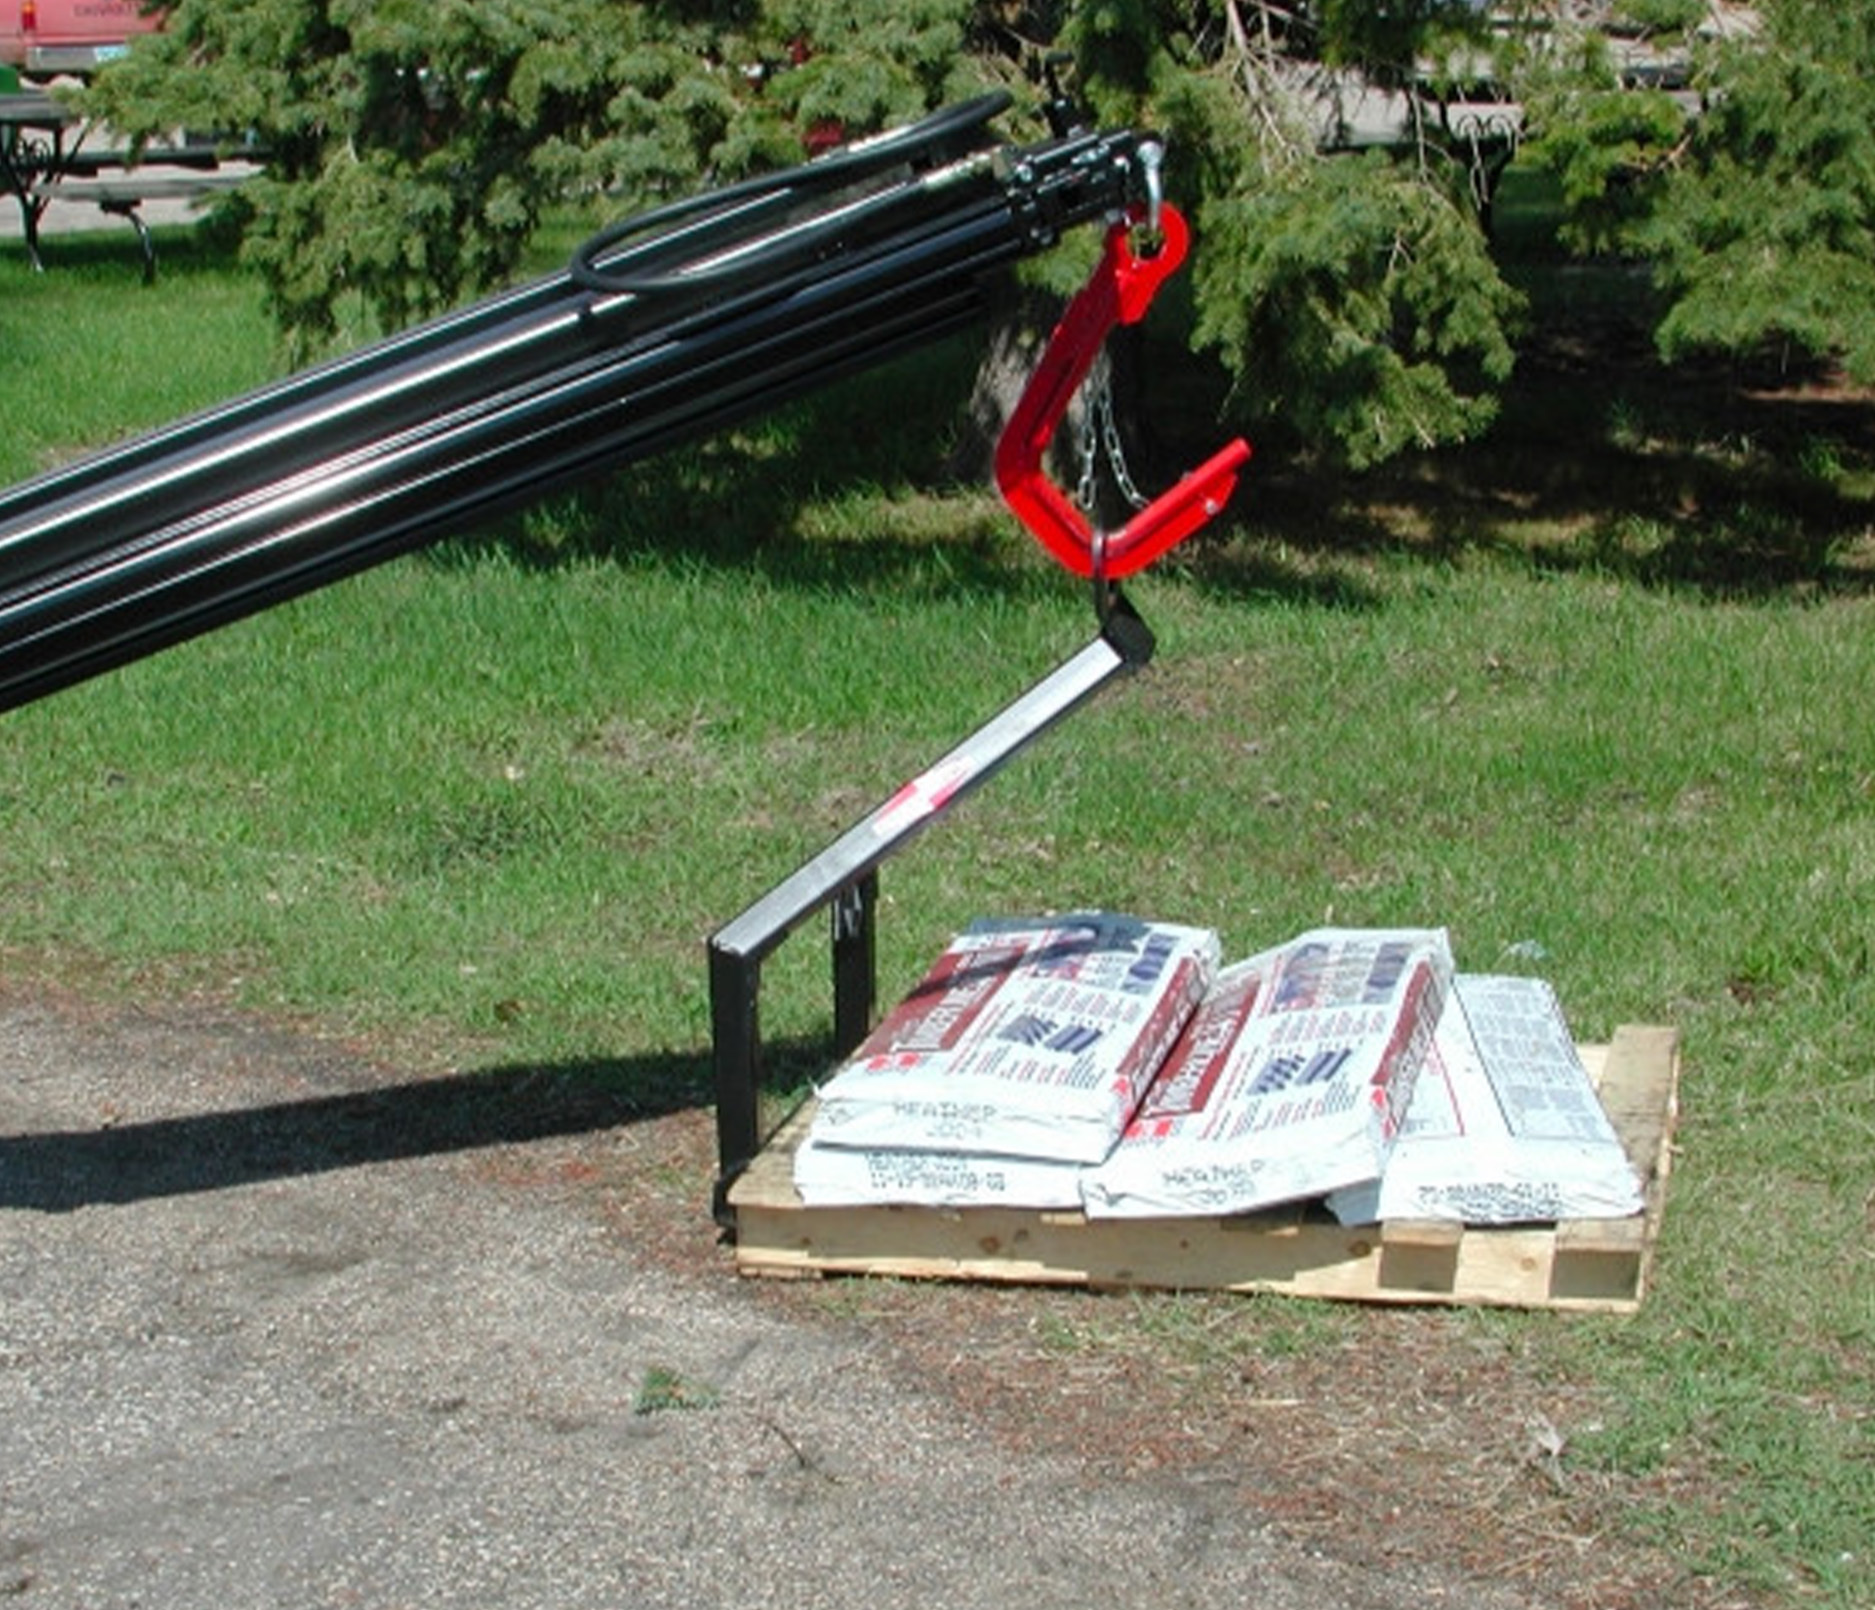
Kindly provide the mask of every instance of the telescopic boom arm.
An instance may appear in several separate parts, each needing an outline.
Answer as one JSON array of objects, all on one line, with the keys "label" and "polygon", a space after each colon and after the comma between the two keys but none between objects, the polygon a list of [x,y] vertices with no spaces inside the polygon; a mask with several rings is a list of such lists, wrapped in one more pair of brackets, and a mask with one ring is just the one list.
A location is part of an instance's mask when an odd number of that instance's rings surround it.
[{"label": "telescopic boom arm", "polygon": [[[605,231],[566,269],[0,494],[0,711],[26,702],[479,523],[564,486],[711,431],[959,328],[988,312],[990,286],[1002,271],[1085,223],[1113,226],[1105,273],[1133,318],[1139,287],[1164,275],[1126,244],[1157,209],[1157,143],[1133,132],[1073,133],[1020,149],[998,144],[987,127],[1006,99],[990,96],[783,173],[703,194]],[[1049,394],[1022,412],[1022,443],[1006,451],[1017,508],[1059,556],[1092,574],[1107,546],[1055,509],[1040,471],[1040,450],[1067,400],[1061,382],[1105,331],[1098,308],[1056,338],[1073,350],[1044,367]],[[1244,449],[1179,497],[1178,535],[1224,496]],[[1113,550],[1120,558],[1150,545],[1123,533]]]}]

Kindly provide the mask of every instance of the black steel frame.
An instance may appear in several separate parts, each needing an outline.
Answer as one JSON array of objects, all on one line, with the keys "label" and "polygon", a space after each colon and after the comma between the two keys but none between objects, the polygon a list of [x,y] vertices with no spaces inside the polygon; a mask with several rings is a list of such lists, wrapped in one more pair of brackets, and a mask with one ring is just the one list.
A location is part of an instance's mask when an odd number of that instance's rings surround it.
[{"label": "black steel frame", "polygon": [[[23,240],[32,269],[43,270],[39,230],[54,187],[63,178],[85,135],[77,116],[50,95],[39,91],[21,91],[0,96],[0,182],[16,201],[20,212]],[[67,130],[78,124],[79,138],[67,145]]]}]

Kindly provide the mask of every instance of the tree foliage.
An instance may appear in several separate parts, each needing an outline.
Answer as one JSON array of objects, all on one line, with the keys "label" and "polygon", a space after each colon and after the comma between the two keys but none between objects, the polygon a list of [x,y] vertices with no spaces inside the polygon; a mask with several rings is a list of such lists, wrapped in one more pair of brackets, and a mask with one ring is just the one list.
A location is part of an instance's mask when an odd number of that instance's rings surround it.
[{"label": "tree foliage", "polygon": [[[1178,194],[1195,211],[1198,234],[1193,342],[1219,360],[1231,383],[1230,412],[1257,434],[1278,425],[1328,456],[1361,468],[1411,446],[1467,439],[1488,425],[1514,358],[1511,338],[1521,301],[1501,277],[1466,191],[1464,161],[1413,115],[1418,102],[1402,93],[1422,63],[1476,36],[1476,9],[1450,0],[1406,0],[1386,7],[1332,2],[1309,10],[1257,5],[1194,6],[1170,0],[1120,0],[1073,8],[1067,35],[1077,52],[1083,83],[1103,116],[1168,130]],[[1364,155],[1336,149],[1321,120],[1337,72],[1391,93],[1387,142]]]},{"label": "tree foliage", "polygon": [[1540,155],[1559,176],[1568,213],[1563,237],[1580,251],[1623,254],[1651,264],[1663,296],[1657,342],[1670,360],[1709,350],[1745,355],[1771,347],[1840,360],[1860,382],[1875,380],[1875,79],[1875,14],[1828,0],[1765,0],[1753,29],[1712,38],[1701,32],[1709,8],[1653,2],[1624,9],[1676,42],[1690,65],[1689,85],[1678,93],[1624,84],[1602,35],[1561,31],[1562,46],[1527,66]]},{"label": "tree foliage", "polygon": [[[1651,261],[1664,294],[1660,341],[1667,355],[1778,344],[1844,358],[1860,378],[1875,375],[1875,17],[1834,0],[1764,0],[1757,33],[1710,40],[1705,0],[1513,0],[1492,9],[1464,0],[868,0],[284,0],[174,0],[169,27],[96,82],[94,107],[133,136],[181,126],[231,130],[267,151],[266,175],[241,192],[246,251],[299,355],[331,341],[343,307],[363,305],[381,327],[406,323],[508,279],[547,211],[587,198],[612,217],[916,115],[997,81],[1031,83],[1046,52],[1070,51],[1076,91],[1098,121],[1166,132],[1172,193],[1197,225],[1190,342],[1224,369],[1236,422],[1261,435],[1279,423],[1352,465],[1372,464],[1408,446],[1465,439],[1486,428],[1511,362],[1520,306],[1494,259],[1475,190],[1477,152],[1444,123],[1441,85],[1488,77],[1523,105],[1537,155],[1560,177],[1570,247]],[[1622,60],[1637,42],[1670,43],[1693,70],[1689,86],[1641,83]],[[1386,106],[1380,134],[1349,107]]]},{"label": "tree foliage", "polygon": [[[1471,13],[1453,0],[1415,0],[1380,8],[1330,2],[1308,29],[1271,27],[1277,8],[1146,0],[723,0],[175,0],[169,26],[97,83],[95,108],[133,135],[180,125],[238,131],[267,152],[266,176],[242,192],[247,257],[264,279],[277,321],[302,356],[331,341],[348,298],[395,327],[508,278],[547,208],[571,196],[603,197],[614,212],[788,161],[827,139],[870,131],[975,91],[990,77],[1017,81],[1051,47],[1074,52],[1078,86],[1103,120],[1165,128],[1175,153],[1175,183],[1201,230],[1196,338],[1223,362],[1253,428],[1272,407],[1289,411],[1329,448],[1366,463],[1408,443],[1469,435],[1490,415],[1489,383],[1509,361],[1502,323],[1511,303],[1446,172],[1420,151],[1403,162],[1318,162],[1309,137],[1268,92],[1282,60],[1331,59],[1397,81],[1437,35]],[[1248,49],[1245,17],[1254,12],[1263,57]],[[1280,139],[1243,139],[1245,126],[1283,128]]]},{"label": "tree foliage", "polygon": [[1633,231],[1633,240],[1654,262],[1670,306],[1658,330],[1662,351],[1671,358],[1710,348],[1738,353],[1784,343],[1812,356],[1838,356],[1858,382],[1875,383],[1875,79],[1875,25],[1865,8],[1787,4],[1772,11],[1770,39],[1756,48],[1730,48],[1715,62],[1712,104],[1692,125],[1684,154],[1653,213]]},{"label": "tree foliage", "polygon": [[1198,339],[1222,355],[1235,376],[1240,411],[1254,420],[1280,420],[1308,441],[1330,445],[1351,467],[1366,467],[1411,446],[1427,447],[1476,435],[1495,415],[1495,392],[1510,373],[1513,355],[1506,329],[1519,301],[1498,275],[1477,225],[1444,192],[1384,155],[1295,165],[1262,184],[1220,197],[1203,213],[1211,243],[1198,271]]},{"label": "tree foliage", "polygon": [[1571,250],[1587,255],[1627,250],[1635,226],[1649,216],[1663,195],[1675,153],[1686,133],[1690,116],[1678,98],[1662,89],[1625,83],[1605,35],[1586,30],[1542,40],[1543,47],[1524,56],[1519,74],[1531,127],[1538,137],[1531,151],[1559,180],[1564,208],[1560,237]]}]

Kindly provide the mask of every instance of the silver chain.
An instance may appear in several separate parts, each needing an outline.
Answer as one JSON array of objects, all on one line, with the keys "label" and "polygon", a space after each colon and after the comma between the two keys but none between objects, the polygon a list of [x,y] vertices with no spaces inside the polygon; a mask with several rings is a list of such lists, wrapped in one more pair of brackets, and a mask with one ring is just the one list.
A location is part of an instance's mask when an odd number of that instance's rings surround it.
[{"label": "silver chain", "polygon": [[1080,445],[1080,475],[1076,490],[1076,501],[1084,512],[1093,514],[1098,496],[1098,469],[1103,452],[1117,489],[1134,509],[1143,509],[1150,500],[1139,490],[1130,472],[1115,416],[1109,360],[1104,352],[1099,357],[1087,385],[1086,410]]}]

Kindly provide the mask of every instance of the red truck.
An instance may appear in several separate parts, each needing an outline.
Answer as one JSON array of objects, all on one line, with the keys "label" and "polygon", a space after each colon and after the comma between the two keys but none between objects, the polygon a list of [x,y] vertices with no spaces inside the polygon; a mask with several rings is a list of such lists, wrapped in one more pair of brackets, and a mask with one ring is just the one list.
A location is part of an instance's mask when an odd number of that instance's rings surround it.
[{"label": "red truck", "polygon": [[35,77],[90,73],[126,52],[131,36],[161,28],[161,13],[146,10],[139,0],[0,0],[0,62]]}]

